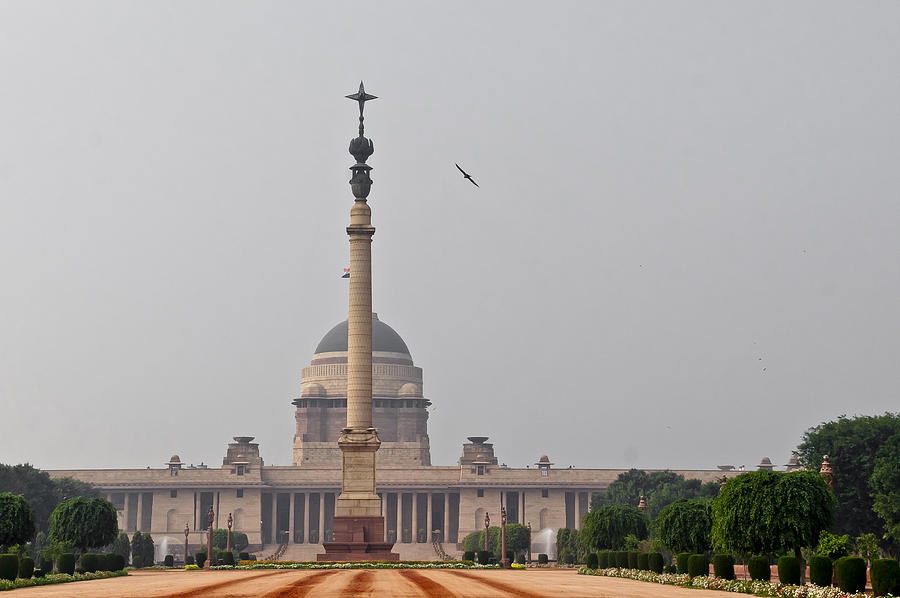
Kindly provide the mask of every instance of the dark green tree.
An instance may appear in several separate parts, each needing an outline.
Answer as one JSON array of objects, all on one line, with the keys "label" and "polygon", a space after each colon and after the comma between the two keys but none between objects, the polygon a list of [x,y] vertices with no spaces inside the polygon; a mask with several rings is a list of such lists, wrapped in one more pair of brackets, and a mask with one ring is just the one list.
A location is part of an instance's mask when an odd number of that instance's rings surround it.
[{"label": "dark green tree", "polygon": [[35,534],[34,516],[30,506],[23,496],[13,494],[9,492],[2,492],[0,496],[0,546],[10,546],[18,544],[24,544],[32,539]]},{"label": "dark green tree", "polygon": [[99,548],[111,543],[118,534],[116,510],[110,502],[100,498],[82,498],[78,497],[61,502],[53,511],[50,518],[49,541],[54,542],[63,542],[68,544],[82,552],[94,548]]},{"label": "dark green tree", "polygon": [[624,546],[626,536],[633,535],[640,540],[646,539],[648,534],[648,521],[646,516],[634,506],[617,504],[603,506],[593,510],[584,517],[580,534],[580,543],[590,550],[618,550]]},{"label": "dark green tree", "polygon": [[506,529],[506,533],[507,549],[514,551],[517,555],[526,552],[530,544],[530,532],[525,525],[517,524],[507,524]]},{"label": "dark green tree", "polygon": [[853,537],[866,533],[883,534],[884,523],[873,509],[874,503],[870,483],[881,448],[894,437],[900,435],[900,413],[887,413],[879,416],[842,417],[807,430],[796,452],[801,464],[809,469],[818,471],[824,455],[828,455],[834,471],[833,489],[837,500],[837,509],[835,514],[834,531],[839,534],[848,534]]},{"label": "dark green tree", "polygon": [[604,492],[593,495],[591,501],[592,510],[608,505],[615,504],[637,506],[641,495],[644,495],[647,506],[646,514],[651,518],[655,518],[664,507],[678,499],[714,498],[718,492],[718,483],[703,483],[695,479],[687,480],[682,476],[670,471],[648,473],[642,470],[633,469],[621,474]]},{"label": "dark green tree", "polygon": [[111,552],[119,555],[124,558],[126,563],[128,563],[131,555],[131,547],[129,539],[126,533],[122,532],[121,531],[115,539],[111,548]]},{"label": "dark green tree", "polygon": [[673,553],[688,552],[695,553],[704,553],[710,550],[710,536],[711,528],[710,501],[680,499],[665,507],[653,523],[657,538],[665,548]]},{"label": "dark green tree", "polygon": [[101,496],[98,491],[88,484],[69,478],[61,478],[51,479],[47,473],[39,470],[28,464],[12,465],[0,464],[0,492],[10,492],[14,494],[21,494],[30,505],[34,514],[35,524],[38,531],[48,531],[50,514],[53,510],[62,500],[80,496],[94,498]]},{"label": "dark green tree", "polygon": [[[249,544],[248,538],[245,533],[232,531],[231,538],[231,550],[239,552],[245,549]],[[223,529],[215,529],[213,533],[213,546],[221,550],[225,550],[227,543],[227,530]]]},{"label": "dark green tree", "polygon": [[833,518],[836,499],[818,472],[801,470],[788,473],[761,471],[746,473],[729,480],[711,506],[712,523],[711,536],[712,544],[716,549],[747,554],[760,554],[792,549],[798,560],[802,559],[800,548],[816,546],[821,531],[830,528]]},{"label": "dark green tree", "polygon": [[884,443],[880,448],[876,457],[872,475],[869,481],[873,503],[873,510],[883,522],[884,536],[893,542],[894,546],[900,544],[900,434],[896,434]]}]

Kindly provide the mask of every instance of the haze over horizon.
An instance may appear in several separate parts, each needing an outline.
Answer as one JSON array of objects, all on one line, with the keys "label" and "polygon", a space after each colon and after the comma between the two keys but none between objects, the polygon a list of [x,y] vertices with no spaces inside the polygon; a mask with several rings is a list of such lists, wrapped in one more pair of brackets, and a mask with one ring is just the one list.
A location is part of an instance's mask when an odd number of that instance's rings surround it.
[{"label": "haze over horizon", "polygon": [[[29,462],[42,469],[161,466],[175,452],[187,463],[218,465],[232,436],[254,435],[267,464],[289,465],[300,376],[321,336],[346,316],[350,194],[348,141],[356,134],[357,105],[346,99],[362,80],[378,99],[366,105],[366,134],[375,141],[372,178],[374,311],[403,337],[424,376],[433,464],[454,465],[467,435],[488,435],[501,462],[523,468],[545,453],[560,467],[714,468],[719,463],[754,468],[764,455],[784,465],[806,429],[839,416],[897,411],[900,344],[900,91],[898,3],[541,2],[447,3],[21,2],[0,3],[0,265],[6,275],[0,300],[0,431],[5,441],[0,463]],[[454,162],[473,175],[480,188],[463,179]]]}]

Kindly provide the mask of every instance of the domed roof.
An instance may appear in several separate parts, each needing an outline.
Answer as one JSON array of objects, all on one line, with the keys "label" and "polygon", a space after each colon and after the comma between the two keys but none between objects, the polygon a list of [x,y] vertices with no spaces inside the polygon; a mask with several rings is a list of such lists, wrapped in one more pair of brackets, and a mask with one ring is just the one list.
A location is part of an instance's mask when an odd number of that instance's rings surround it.
[{"label": "domed roof", "polygon": [[421,389],[418,385],[414,383],[409,382],[402,385],[397,393],[401,397],[421,397],[422,393]]},{"label": "domed roof", "polygon": [[[401,353],[409,356],[409,350],[400,335],[389,326],[378,319],[377,314],[372,313],[372,351]],[[319,343],[315,350],[316,354],[331,352],[346,352],[348,348],[348,322],[345,320],[329,330]]]}]

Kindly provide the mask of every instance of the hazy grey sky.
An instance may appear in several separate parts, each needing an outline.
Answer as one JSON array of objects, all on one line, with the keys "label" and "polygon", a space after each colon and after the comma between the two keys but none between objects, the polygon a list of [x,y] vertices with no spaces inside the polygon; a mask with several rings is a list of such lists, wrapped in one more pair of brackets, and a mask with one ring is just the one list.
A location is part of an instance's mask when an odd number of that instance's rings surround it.
[{"label": "hazy grey sky", "polygon": [[[234,435],[256,435],[267,464],[289,464],[300,375],[322,335],[346,316],[348,247],[350,139],[356,132],[356,105],[344,98],[361,80],[379,99],[367,105],[367,134],[373,138],[374,307],[403,337],[424,372],[433,463],[454,464],[466,435],[490,435],[501,461],[520,467],[546,453],[560,466],[708,467],[786,461],[806,428],[842,414],[872,414],[900,408],[900,109],[900,4],[893,2],[102,2],[21,2],[0,3],[0,269],[0,462],[29,461],[40,467],[159,467],[175,452],[188,462],[219,463]],[[481,189],[463,180],[453,162],[473,173]]]}]

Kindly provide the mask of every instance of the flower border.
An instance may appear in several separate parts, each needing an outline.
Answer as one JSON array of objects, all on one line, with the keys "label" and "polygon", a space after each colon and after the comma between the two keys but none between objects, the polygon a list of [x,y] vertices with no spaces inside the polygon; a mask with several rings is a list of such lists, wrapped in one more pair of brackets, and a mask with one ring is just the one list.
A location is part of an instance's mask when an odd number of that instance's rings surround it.
[{"label": "flower border", "polygon": [[41,577],[35,577],[28,579],[19,578],[14,581],[4,580],[0,580],[0,591],[5,591],[28,587],[32,587],[91,580],[119,577],[128,575],[127,571],[122,570],[109,572],[109,571],[89,573],[76,573],[72,575],[66,574],[48,574]]}]

